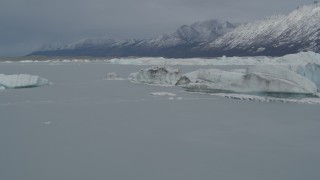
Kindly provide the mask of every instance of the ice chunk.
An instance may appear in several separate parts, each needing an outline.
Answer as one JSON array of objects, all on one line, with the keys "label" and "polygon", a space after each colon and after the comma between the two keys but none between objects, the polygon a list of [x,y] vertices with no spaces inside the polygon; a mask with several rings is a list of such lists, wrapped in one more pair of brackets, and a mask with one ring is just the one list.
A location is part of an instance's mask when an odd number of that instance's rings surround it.
[{"label": "ice chunk", "polygon": [[151,95],[158,96],[176,96],[176,94],[167,92],[154,92],[152,93],[151,94]]},{"label": "ice chunk", "polygon": [[185,75],[191,80],[190,84],[185,86],[188,90],[192,91],[209,92],[228,92],[251,93],[290,93],[313,94],[317,92],[317,88],[315,84],[309,80],[296,73],[285,68],[274,66],[256,66],[248,69],[246,73],[236,72],[232,72],[215,69],[203,70],[203,69],[193,72],[189,73]]},{"label": "ice chunk", "polygon": [[124,80],[124,79],[120,77],[114,72],[109,72],[111,73],[107,73],[106,80]]},{"label": "ice chunk", "polygon": [[6,89],[11,88],[25,88],[41,86],[50,84],[48,83],[50,82],[46,79],[36,76],[26,74],[8,75],[0,74],[0,87],[2,87]]},{"label": "ice chunk", "polygon": [[152,84],[171,85],[175,85],[181,77],[180,70],[165,66],[159,67],[161,66],[156,66],[158,67],[154,67],[140,70],[141,71],[130,74],[129,79],[131,81],[135,82]]}]

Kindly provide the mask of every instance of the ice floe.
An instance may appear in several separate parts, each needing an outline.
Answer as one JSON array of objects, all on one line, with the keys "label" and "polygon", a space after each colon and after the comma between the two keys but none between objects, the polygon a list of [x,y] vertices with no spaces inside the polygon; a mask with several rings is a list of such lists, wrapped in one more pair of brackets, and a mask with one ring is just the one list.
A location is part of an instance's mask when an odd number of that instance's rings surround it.
[{"label": "ice floe", "polygon": [[50,84],[50,83],[47,79],[41,78],[42,77],[32,75],[24,74],[8,75],[0,74],[0,90],[2,87],[2,89],[21,88],[25,88],[36,87]]}]

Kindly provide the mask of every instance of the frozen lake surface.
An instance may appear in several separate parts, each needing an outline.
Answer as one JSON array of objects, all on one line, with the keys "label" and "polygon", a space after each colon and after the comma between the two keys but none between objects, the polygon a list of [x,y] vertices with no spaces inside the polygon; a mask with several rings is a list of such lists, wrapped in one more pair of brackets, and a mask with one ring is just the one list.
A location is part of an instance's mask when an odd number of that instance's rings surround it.
[{"label": "frozen lake surface", "polygon": [[[116,65],[95,62],[87,63],[64,63],[53,65],[49,63],[0,63],[0,72],[4,74],[26,73],[46,78],[55,84],[38,88],[20,89],[11,89],[0,91],[0,180],[88,180],[99,179],[122,180],[215,180],[316,180],[320,179],[320,130],[319,105],[312,105],[288,103],[267,103],[235,100],[202,94],[191,94],[178,87],[162,87],[131,83],[127,81],[108,81],[104,80],[108,72],[115,72],[121,77],[127,78],[129,74],[147,66]],[[200,68],[195,66],[181,66],[182,73]],[[176,95],[172,96],[159,95],[159,92],[168,92]],[[238,68],[223,65],[223,69]]]}]

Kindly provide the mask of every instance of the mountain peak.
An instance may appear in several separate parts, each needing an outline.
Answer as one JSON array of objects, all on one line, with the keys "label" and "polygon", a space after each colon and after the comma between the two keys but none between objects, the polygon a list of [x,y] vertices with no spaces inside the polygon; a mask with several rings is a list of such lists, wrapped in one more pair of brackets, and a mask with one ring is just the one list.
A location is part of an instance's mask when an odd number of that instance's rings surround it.
[{"label": "mountain peak", "polygon": [[236,26],[227,21],[224,21],[212,19],[211,20],[201,21],[194,23],[190,25],[184,25],[179,28],[174,34],[174,36],[181,39],[191,43],[198,42],[207,42],[212,41],[216,39],[224,34],[233,30]]}]

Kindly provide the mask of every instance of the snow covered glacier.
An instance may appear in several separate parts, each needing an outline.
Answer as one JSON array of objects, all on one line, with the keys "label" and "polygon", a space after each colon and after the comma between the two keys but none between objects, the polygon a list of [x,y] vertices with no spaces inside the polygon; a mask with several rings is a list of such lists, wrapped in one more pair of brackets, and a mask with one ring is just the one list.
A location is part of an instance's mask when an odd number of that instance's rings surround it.
[{"label": "snow covered glacier", "polygon": [[24,74],[8,75],[0,74],[0,89],[6,89],[21,88],[25,88],[36,87],[50,84],[50,83],[47,79],[32,75]]}]

